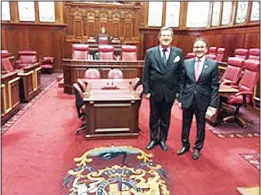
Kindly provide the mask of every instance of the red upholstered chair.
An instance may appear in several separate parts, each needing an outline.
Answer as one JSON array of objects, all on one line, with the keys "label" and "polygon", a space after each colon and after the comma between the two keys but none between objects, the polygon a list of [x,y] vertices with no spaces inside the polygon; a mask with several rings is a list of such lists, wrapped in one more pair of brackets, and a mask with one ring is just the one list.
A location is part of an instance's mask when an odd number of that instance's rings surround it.
[{"label": "red upholstered chair", "polygon": [[86,114],[85,107],[83,99],[83,92],[78,84],[79,83],[74,83],[73,86],[75,97],[75,104],[77,111],[78,117],[82,122],[83,120],[83,124],[79,127],[75,133],[77,136],[82,130],[83,132],[86,128],[85,124],[85,120],[87,116]]},{"label": "red upholstered chair", "polygon": [[84,78],[87,79],[100,79],[101,77],[100,73],[97,69],[91,68],[90,68],[86,70],[85,73]]},{"label": "red upholstered chair", "polygon": [[102,60],[114,60],[114,47],[111,45],[99,45],[98,49],[99,55],[99,59]]},{"label": "red upholstered chair", "polygon": [[109,40],[108,37],[104,37],[100,36],[102,37],[98,37],[98,44],[101,45],[108,45],[109,44]]},{"label": "red upholstered chair", "polygon": [[239,49],[235,49],[234,55],[235,54],[234,56],[239,58],[246,59],[247,59],[248,55],[248,49],[238,48]]},{"label": "red upholstered chair", "polygon": [[37,52],[35,51],[21,51],[17,54],[19,54],[19,58],[16,62],[16,69],[21,69],[31,64],[35,64],[37,61]]},{"label": "red upholstered chair", "polygon": [[108,79],[122,79],[123,77],[123,72],[119,69],[111,69],[108,73],[108,77],[107,75]]},{"label": "red upholstered chair", "polygon": [[135,46],[127,45],[123,45],[122,48],[121,54],[121,58],[122,60],[131,61],[136,61],[137,59],[137,47]]},{"label": "red upholstered chair", "polygon": [[213,59],[211,60],[216,60],[216,55],[212,54],[206,54],[206,58]]},{"label": "red upholstered chair", "polygon": [[223,62],[224,61],[225,49],[226,48],[218,48],[217,52],[216,59],[218,62]]},{"label": "red upholstered chair", "polygon": [[8,51],[6,50],[1,50],[1,54],[4,54],[2,53],[7,54],[8,54]]},{"label": "red upholstered chair", "polygon": [[54,59],[53,57],[49,57],[47,56],[42,58],[44,59],[41,61],[41,65],[40,65],[42,69],[42,72],[48,71],[50,74],[53,73],[53,67]]},{"label": "red upholstered chair", "polygon": [[259,60],[260,58],[260,49],[258,48],[250,48],[249,50],[249,54],[248,59],[254,59]]},{"label": "red upholstered chair", "polygon": [[9,54],[6,50],[2,50],[1,53],[1,66],[2,70],[5,74],[6,71],[6,73],[14,71],[14,68],[11,63],[9,59]]},{"label": "red upholstered chair", "polygon": [[86,44],[73,44],[72,47],[72,59],[83,59],[87,60],[88,58],[89,50],[89,46]]},{"label": "red upholstered chair", "polygon": [[228,64],[226,69],[221,79],[221,84],[237,85],[235,84],[237,84],[241,74],[243,66],[244,60],[240,58],[234,57],[229,57],[228,60]]},{"label": "red upholstered chair", "polygon": [[195,53],[191,52],[190,52],[186,54],[184,58],[184,59],[188,59],[195,58],[196,57]]},{"label": "red upholstered chair", "polygon": [[217,47],[209,47],[208,52],[210,54],[216,55],[217,49]]},{"label": "red upholstered chair", "polygon": [[230,116],[224,118],[223,121],[226,122],[233,120],[235,120],[241,126],[245,128],[247,127],[246,123],[239,115],[239,110],[242,105],[246,107],[249,102],[253,99],[254,91],[254,89],[259,79],[259,76],[260,62],[256,60],[250,59],[244,61],[244,72],[240,81],[238,85],[239,92],[235,94],[231,95],[226,98],[225,102],[230,105],[235,106],[235,112]]}]

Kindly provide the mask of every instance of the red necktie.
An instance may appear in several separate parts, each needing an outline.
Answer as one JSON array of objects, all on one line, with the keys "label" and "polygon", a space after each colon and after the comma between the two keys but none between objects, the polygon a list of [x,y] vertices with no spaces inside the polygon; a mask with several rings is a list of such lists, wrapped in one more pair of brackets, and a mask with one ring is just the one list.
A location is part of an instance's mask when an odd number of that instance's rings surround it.
[{"label": "red necktie", "polygon": [[197,82],[199,78],[199,77],[201,73],[200,64],[201,61],[199,60],[197,60],[195,64],[195,78]]}]

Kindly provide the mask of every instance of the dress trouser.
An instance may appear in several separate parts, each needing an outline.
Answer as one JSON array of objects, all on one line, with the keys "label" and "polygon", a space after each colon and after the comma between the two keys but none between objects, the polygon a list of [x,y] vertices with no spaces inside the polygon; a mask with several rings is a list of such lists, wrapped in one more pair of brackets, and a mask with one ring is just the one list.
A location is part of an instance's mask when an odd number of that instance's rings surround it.
[{"label": "dress trouser", "polygon": [[172,105],[173,107],[174,100],[170,102],[167,102],[163,100],[159,102],[157,102],[152,98],[150,98],[150,140],[152,140],[157,141],[159,129],[160,127],[160,131],[159,140],[165,142],[167,139],[170,122],[171,111]]},{"label": "dress trouser", "polygon": [[196,117],[197,131],[196,139],[194,148],[200,150],[202,149],[204,143],[205,135],[205,126],[206,122],[205,115],[206,111],[203,111],[198,109],[196,103],[196,102],[195,98],[191,107],[187,109],[183,109],[183,113],[182,132],[182,143],[184,147],[190,147],[189,137],[191,125],[194,113]]}]

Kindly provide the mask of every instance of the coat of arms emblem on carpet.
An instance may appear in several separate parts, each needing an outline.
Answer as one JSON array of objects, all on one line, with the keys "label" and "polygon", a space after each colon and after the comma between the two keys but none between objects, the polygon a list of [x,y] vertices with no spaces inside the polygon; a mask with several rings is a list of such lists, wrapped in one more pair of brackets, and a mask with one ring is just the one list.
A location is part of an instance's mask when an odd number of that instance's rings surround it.
[{"label": "coat of arms emblem on carpet", "polygon": [[64,184],[69,190],[69,195],[171,195],[167,187],[167,176],[161,165],[155,164],[152,160],[153,155],[147,153],[140,149],[129,146],[111,146],[109,147],[105,147],[95,148],[86,152],[80,157],[73,158],[76,163],[76,168],[69,170],[67,175],[64,180]]}]

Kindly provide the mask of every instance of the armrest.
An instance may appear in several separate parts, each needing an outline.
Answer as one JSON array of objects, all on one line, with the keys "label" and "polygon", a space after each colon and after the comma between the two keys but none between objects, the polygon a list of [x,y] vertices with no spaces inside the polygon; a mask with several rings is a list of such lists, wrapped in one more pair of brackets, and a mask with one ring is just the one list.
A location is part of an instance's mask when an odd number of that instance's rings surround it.
[{"label": "armrest", "polygon": [[17,64],[21,64],[23,62],[20,60],[16,60],[15,63]]},{"label": "armrest", "polygon": [[228,85],[232,84],[232,81],[226,80],[225,80],[221,82],[221,85]]},{"label": "armrest", "polygon": [[41,60],[45,62],[49,62],[53,63],[54,61],[54,57],[47,56],[43,57],[43,60]]},{"label": "armrest", "polygon": [[237,93],[236,92],[235,96],[244,95],[253,95],[253,92],[251,91],[241,91]]}]

